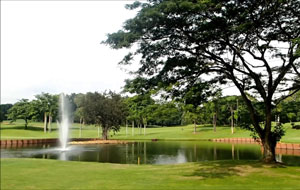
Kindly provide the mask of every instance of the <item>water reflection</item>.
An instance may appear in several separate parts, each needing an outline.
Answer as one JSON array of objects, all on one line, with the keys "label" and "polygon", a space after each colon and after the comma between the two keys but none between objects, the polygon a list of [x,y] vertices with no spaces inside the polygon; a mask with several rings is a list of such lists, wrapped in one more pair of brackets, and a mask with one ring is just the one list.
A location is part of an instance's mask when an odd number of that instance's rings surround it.
[{"label": "water reflection", "polygon": [[173,164],[184,163],[188,162],[184,151],[183,150],[179,150],[177,154],[178,155],[171,156],[173,155],[158,155],[154,158],[154,162],[151,164]]},{"label": "water reflection", "polygon": [[[138,157],[141,164],[172,164],[190,162],[196,162],[212,160],[257,160],[261,159],[262,155],[260,146],[255,144],[236,144],[209,142],[201,142],[191,141],[187,142],[165,141],[159,141],[157,142],[140,142],[129,144],[111,145],[107,144],[97,145],[73,145],[68,147],[69,151],[62,151],[49,144],[14,147],[1,149],[1,157],[4,158],[20,157],[29,158],[55,159],[62,160],[78,161],[101,162],[137,164]],[[290,156],[279,154],[276,157],[278,161],[290,164],[300,165],[300,156]]]}]

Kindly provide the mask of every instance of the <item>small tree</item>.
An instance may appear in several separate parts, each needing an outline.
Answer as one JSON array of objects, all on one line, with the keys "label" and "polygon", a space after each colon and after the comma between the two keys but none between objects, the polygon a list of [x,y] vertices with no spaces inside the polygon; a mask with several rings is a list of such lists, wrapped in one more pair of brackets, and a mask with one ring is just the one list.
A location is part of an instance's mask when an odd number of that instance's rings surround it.
[{"label": "small tree", "polygon": [[25,129],[29,128],[28,127],[29,120],[31,120],[36,114],[36,110],[35,110],[33,105],[32,102],[29,102],[28,99],[21,99],[21,100],[14,104],[8,111],[8,116],[7,114],[8,119],[11,119],[12,121],[16,121],[16,119],[23,119],[25,122]]}]

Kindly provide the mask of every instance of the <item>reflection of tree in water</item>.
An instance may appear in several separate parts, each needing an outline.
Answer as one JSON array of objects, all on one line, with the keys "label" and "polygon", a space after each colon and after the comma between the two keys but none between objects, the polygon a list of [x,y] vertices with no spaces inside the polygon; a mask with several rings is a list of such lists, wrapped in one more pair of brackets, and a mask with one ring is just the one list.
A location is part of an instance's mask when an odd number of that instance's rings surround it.
[{"label": "reflection of tree in water", "polygon": [[[157,142],[141,142],[126,144],[112,145],[96,145],[74,146],[72,151],[62,152],[54,151],[55,147],[48,145],[23,145],[20,147],[16,147],[6,148],[1,150],[1,156],[4,158],[11,158],[18,157],[52,159],[82,161],[103,162],[118,163],[137,164],[138,156],[140,159],[140,164],[153,164],[157,163],[164,164],[170,164],[186,162],[197,162],[213,160],[259,160],[262,156],[259,145],[234,144],[230,144],[207,142],[188,141],[188,142],[180,141],[182,142],[170,141],[159,141]],[[292,164],[297,162],[299,166],[300,156],[291,156],[281,155],[283,156],[276,156],[285,163]]]}]

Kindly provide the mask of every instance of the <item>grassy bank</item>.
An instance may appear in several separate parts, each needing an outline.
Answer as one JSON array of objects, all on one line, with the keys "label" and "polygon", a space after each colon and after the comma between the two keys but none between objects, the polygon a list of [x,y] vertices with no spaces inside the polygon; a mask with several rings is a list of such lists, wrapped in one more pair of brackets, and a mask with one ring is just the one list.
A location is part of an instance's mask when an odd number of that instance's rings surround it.
[{"label": "grassy bank", "polygon": [[[213,132],[212,126],[208,125],[203,125],[197,126],[197,133],[193,135],[193,130],[194,130],[192,125],[185,126],[170,127],[148,128],[146,130],[146,135],[144,135],[143,129],[139,130],[136,127],[132,136],[132,128],[128,126],[128,134],[126,135],[125,127],[122,127],[120,131],[115,134],[112,131],[109,138],[114,139],[118,139],[147,140],[152,139],[169,140],[206,140],[216,138],[221,138],[242,137],[246,138],[250,137],[250,132],[239,128],[235,128],[235,133],[231,134],[230,127],[218,126],[217,128],[217,132]],[[56,123],[52,124],[52,133],[43,133],[43,123],[30,123],[28,129],[24,131],[24,124],[21,120],[13,123],[5,122],[1,123],[1,139],[17,139],[40,138],[58,138],[58,132]],[[282,138],[282,142],[295,143],[300,143],[300,130],[296,130],[291,128],[291,126],[288,122],[284,127],[286,131],[286,135]],[[98,138],[98,127],[92,126],[84,126],[81,133],[81,137],[86,138]],[[79,124],[73,124],[72,127],[70,136],[74,138],[80,137]]]},{"label": "grassy bank", "polygon": [[300,167],[267,165],[254,161],[222,161],[212,162],[192,163],[173,165],[128,165],[99,163],[79,162],[71,162],[51,160],[29,159],[1,159],[1,189],[5,190],[48,189],[121,189],[136,189],[140,190],[145,189],[173,189],[171,190],[180,189],[253,189],[300,189]]}]

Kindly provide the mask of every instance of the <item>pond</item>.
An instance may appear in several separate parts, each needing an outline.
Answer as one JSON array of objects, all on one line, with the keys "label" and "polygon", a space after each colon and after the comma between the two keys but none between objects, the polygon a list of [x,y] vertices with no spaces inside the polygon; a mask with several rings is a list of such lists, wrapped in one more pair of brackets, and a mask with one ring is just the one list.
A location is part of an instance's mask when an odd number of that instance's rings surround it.
[{"label": "pond", "polygon": [[[139,159],[141,164],[173,164],[189,162],[197,162],[215,160],[258,160],[262,158],[262,154],[261,147],[256,144],[235,144],[200,141],[160,141],[152,142],[146,141],[127,144],[110,144],[88,145],[70,145],[68,151],[60,151],[52,144],[31,145],[26,147],[14,147],[1,149],[1,158],[30,158],[53,159],[73,161],[103,162],[127,164],[137,164]],[[276,156],[278,161],[291,165],[300,165],[300,156],[276,154]]]}]

